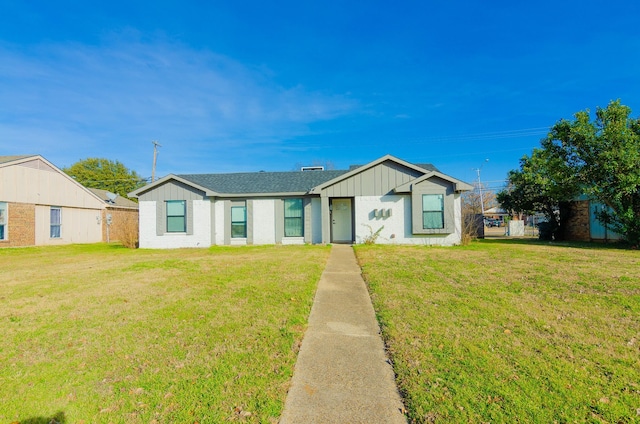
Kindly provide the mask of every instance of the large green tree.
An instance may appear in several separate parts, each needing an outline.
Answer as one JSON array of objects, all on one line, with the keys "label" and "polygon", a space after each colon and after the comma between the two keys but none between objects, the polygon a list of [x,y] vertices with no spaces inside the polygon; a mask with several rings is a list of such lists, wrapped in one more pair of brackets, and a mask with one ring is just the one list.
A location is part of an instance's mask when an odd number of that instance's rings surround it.
[{"label": "large green tree", "polygon": [[566,164],[561,151],[545,141],[542,142],[543,148],[533,150],[531,156],[525,155],[520,161],[520,169],[509,171],[507,189],[497,194],[497,199],[504,209],[510,211],[518,213],[542,213],[547,219],[544,230],[540,233],[542,238],[549,238],[560,239],[564,238],[564,230],[566,221],[570,218],[567,202],[579,195],[580,189],[575,173],[571,167]]},{"label": "large green tree", "polygon": [[640,244],[640,118],[631,118],[631,108],[621,104],[619,100],[610,102],[606,108],[596,108],[595,120],[591,121],[589,110],[576,113],[574,121],[561,120],[552,128],[546,142],[563,153],[566,164],[575,170],[585,194],[591,196],[609,207],[602,212],[598,218],[610,229],[625,236],[630,243],[636,245]]},{"label": "large green tree", "polygon": [[62,170],[86,187],[104,189],[124,197],[130,192],[144,185],[146,182],[142,177],[133,170],[129,169],[120,162],[102,158],[88,158],[79,161],[68,167]]},{"label": "large green tree", "polygon": [[636,245],[640,244],[640,119],[631,119],[631,109],[618,101],[611,101],[606,108],[597,108],[594,121],[588,110],[577,112],[573,121],[561,120],[552,127],[547,137],[541,141],[541,149],[535,149],[530,157],[525,156],[521,161],[520,169],[509,172],[509,188],[498,195],[498,199],[506,208],[516,211],[535,211],[545,213],[554,227],[557,235],[562,233],[562,204],[580,193],[586,194],[608,206],[598,217],[608,228],[625,236],[630,243]]}]

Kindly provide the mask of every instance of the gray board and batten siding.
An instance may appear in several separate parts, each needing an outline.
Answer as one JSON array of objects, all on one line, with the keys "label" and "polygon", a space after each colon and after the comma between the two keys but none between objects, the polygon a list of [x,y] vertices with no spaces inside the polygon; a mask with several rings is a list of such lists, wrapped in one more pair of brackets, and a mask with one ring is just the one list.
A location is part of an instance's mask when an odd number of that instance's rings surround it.
[{"label": "gray board and batten siding", "polygon": [[166,210],[165,201],[170,200],[186,200],[186,233],[191,236],[194,232],[193,217],[193,200],[206,200],[205,193],[178,181],[169,181],[153,189],[144,193],[139,196],[141,201],[156,201],[156,214],[157,218],[156,225],[156,234],[160,236],[166,233]]},{"label": "gray board and batten siding", "polygon": [[327,187],[322,190],[322,197],[344,197],[367,196],[382,196],[390,193],[397,187],[423,175],[425,173],[401,165],[391,161],[386,161],[377,165],[358,173]]},{"label": "gray board and batten siding", "polygon": [[206,199],[205,193],[202,191],[181,182],[172,180],[156,187],[152,190],[145,191],[139,195],[139,201],[154,201],[163,202],[167,200],[202,200]]}]

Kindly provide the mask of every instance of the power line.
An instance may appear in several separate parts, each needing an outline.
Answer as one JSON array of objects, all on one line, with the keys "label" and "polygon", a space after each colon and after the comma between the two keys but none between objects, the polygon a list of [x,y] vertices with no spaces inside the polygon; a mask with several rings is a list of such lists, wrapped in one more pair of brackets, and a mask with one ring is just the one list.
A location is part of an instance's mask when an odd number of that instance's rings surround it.
[{"label": "power line", "polygon": [[409,140],[406,141],[426,142],[430,141],[447,142],[454,142],[476,140],[505,139],[544,135],[548,134],[548,127],[539,127],[537,128],[531,128],[516,130],[499,131],[473,134],[468,134],[445,136],[435,136]]}]

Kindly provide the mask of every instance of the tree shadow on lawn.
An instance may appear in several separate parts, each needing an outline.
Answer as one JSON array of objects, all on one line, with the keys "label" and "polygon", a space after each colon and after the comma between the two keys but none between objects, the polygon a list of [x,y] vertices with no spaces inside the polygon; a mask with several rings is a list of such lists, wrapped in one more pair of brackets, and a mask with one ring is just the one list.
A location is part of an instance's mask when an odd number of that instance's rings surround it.
[{"label": "tree shadow on lawn", "polygon": [[32,417],[19,420],[12,422],[11,424],[66,424],[66,418],[64,412],[59,411],[52,416],[46,417],[42,416],[38,417]]},{"label": "tree shadow on lawn", "polygon": [[513,244],[539,246],[549,246],[573,248],[586,249],[602,249],[625,250],[632,250],[632,247],[627,243],[623,241],[600,242],[560,241],[551,241],[541,240],[534,238],[487,238],[483,239],[478,239],[477,242],[484,244],[505,244],[503,245]]}]

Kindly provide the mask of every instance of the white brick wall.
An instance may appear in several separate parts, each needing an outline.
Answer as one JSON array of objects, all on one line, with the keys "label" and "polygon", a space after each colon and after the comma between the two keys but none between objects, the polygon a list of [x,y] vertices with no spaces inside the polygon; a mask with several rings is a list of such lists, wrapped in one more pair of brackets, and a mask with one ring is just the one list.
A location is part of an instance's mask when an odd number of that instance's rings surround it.
[{"label": "white brick wall", "polygon": [[216,201],[211,205],[214,209],[215,217],[215,235],[214,244],[219,245],[224,245],[224,227],[225,223],[224,210],[224,201]]},{"label": "white brick wall", "polygon": [[211,202],[207,200],[193,200],[193,226],[194,234],[190,235],[183,233],[169,233],[159,236],[156,233],[156,226],[157,214],[155,201],[143,201],[139,202],[140,235],[140,248],[176,248],[199,247],[209,247],[211,244],[211,229],[210,214]]},{"label": "white brick wall", "polygon": [[[460,226],[461,210],[460,197],[456,196],[454,207],[456,233],[444,235],[413,235],[411,225],[411,195],[387,195],[382,197],[372,196],[355,198],[355,234],[357,243],[362,243],[364,238],[384,226],[376,242],[382,244],[454,245],[460,243],[461,230]],[[140,232],[140,248],[151,248],[209,247],[211,244],[224,245],[224,201],[212,202],[208,200],[193,201],[194,234],[168,234],[156,236],[156,201],[143,201],[139,202]],[[259,199],[253,201],[253,244],[275,244],[275,207],[273,199]],[[312,199],[312,243],[321,243],[321,215],[320,199]],[[304,244],[304,238],[283,238],[282,244]],[[391,217],[375,217],[373,211],[377,209],[391,210]],[[215,212],[215,226],[214,241],[211,236],[211,207]],[[246,244],[246,239],[232,239],[231,244]]]},{"label": "white brick wall", "polygon": [[253,201],[253,243],[258,245],[261,244],[275,244],[275,201],[272,199],[257,199]]},{"label": "white brick wall", "polygon": [[[375,196],[364,196],[355,198],[355,227],[356,243],[362,243],[364,238],[384,227],[375,243],[382,244],[405,244],[428,245],[443,245],[448,246],[460,243],[460,202],[459,195],[454,203],[455,207],[456,233],[446,235],[412,235],[411,200],[411,195],[386,195],[381,197]],[[375,218],[374,209],[391,209],[391,217]]]}]

